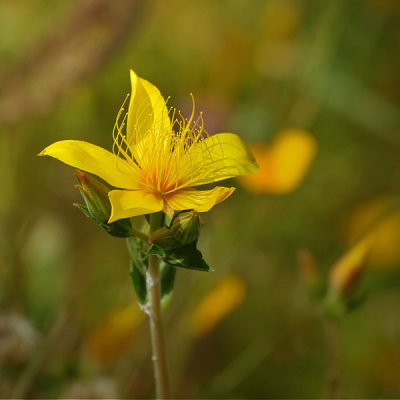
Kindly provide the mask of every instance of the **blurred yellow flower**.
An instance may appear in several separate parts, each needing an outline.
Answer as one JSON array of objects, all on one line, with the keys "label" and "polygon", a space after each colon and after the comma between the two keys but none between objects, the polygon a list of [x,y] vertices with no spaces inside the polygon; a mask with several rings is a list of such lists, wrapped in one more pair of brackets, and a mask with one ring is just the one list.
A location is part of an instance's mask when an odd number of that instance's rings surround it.
[{"label": "blurred yellow flower", "polygon": [[371,266],[382,267],[389,267],[400,263],[400,209],[395,207],[396,198],[389,196],[381,196],[359,206],[356,211],[352,214],[347,223],[347,236],[349,241],[352,241],[361,235],[365,235],[371,238],[372,244],[369,259]]},{"label": "blurred yellow flower", "polygon": [[243,280],[236,275],[230,274],[221,280],[218,285],[205,296],[194,310],[191,320],[191,324],[192,332],[197,336],[205,335],[211,331],[217,323],[234,310],[243,302],[246,292],[246,286]]},{"label": "blurred yellow flower", "polygon": [[317,152],[317,144],[313,136],[306,131],[298,129],[286,129],[278,133],[273,143],[269,146],[263,143],[252,146],[253,153],[260,167],[259,171],[255,174],[239,178],[239,181],[249,192],[283,194],[288,193],[296,189],[300,184],[304,178]]},{"label": "blurred yellow flower", "polygon": [[127,349],[134,339],[134,334],[144,318],[145,314],[141,311],[137,305],[133,304],[113,310],[88,336],[86,342],[86,346],[90,354],[96,359],[104,364],[108,364],[113,362]]},{"label": "blurred yellow flower", "polygon": [[[208,137],[203,128],[202,114],[194,121],[194,107],[189,119],[184,118],[172,108],[168,109],[165,101],[157,88],[131,71],[131,82],[132,90],[128,113],[119,121],[123,110],[123,106],[118,115],[113,134],[114,140],[113,153],[87,142],[74,140],[59,141],[45,148],[39,155],[49,155],[65,163],[98,176],[113,186],[120,189],[109,191],[112,210],[109,222],[129,217],[163,211],[170,215],[175,210],[193,209],[199,212],[205,212],[232,194],[235,188],[218,186],[210,190],[196,190],[191,187],[215,182],[240,175],[255,173],[257,166],[248,148],[237,135],[230,133],[222,133]],[[126,134],[122,132],[126,122]]]}]

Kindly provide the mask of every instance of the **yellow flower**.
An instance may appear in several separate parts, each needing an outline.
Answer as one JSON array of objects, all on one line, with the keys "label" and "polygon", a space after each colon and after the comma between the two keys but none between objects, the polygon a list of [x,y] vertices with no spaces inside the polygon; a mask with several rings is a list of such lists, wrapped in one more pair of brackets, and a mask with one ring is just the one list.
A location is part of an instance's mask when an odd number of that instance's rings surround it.
[{"label": "yellow flower", "polygon": [[[194,116],[194,108],[189,119],[184,118],[172,108],[168,109],[165,101],[158,89],[149,82],[139,77],[131,69],[131,79],[132,91],[128,111],[119,123],[123,108],[119,111],[113,134],[114,141],[112,153],[102,148],[83,141],[67,140],[57,142],[44,149],[39,155],[48,155],[74,167],[96,175],[117,189],[109,192],[112,210],[109,222],[124,218],[162,211],[170,215],[175,210],[193,209],[199,212],[205,212],[232,194],[235,188],[218,186],[210,190],[196,190],[191,187],[210,183],[241,175],[254,173],[258,167],[248,148],[237,135],[230,133],[222,133],[209,137],[203,129],[202,115],[195,121]],[[126,133],[122,133],[126,122]]]}]

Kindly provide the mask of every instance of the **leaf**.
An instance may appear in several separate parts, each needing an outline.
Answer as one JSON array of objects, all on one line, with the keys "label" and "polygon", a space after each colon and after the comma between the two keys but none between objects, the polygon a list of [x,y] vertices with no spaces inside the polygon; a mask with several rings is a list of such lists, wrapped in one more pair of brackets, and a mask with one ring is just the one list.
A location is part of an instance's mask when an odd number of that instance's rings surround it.
[{"label": "leaf", "polygon": [[[146,274],[148,261],[148,257],[145,251],[144,243],[140,239],[134,238],[128,238],[128,246],[131,259],[131,267],[130,274],[135,292],[139,303],[143,305],[148,302],[148,294],[147,289]],[[163,309],[167,306],[172,296],[172,295],[176,273],[176,269],[163,262],[160,263],[161,299]]]},{"label": "leaf", "polygon": [[138,302],[143,305],[147,303],[148,299],[146,280],[147,260],[149,259],[145,253],[142,242],[139,238],[132,237],[128,239],[128,247],[130,255],[131,261],[131,265],[130,274],[132,282],[137,298]]},{"label": "leaf", "polygon": [[164,262],[171,266],[210,272],[211,269],[204,260],[200,251],[196,247],[197,241],[192,242],[192,243],[172,249],[164,249],[159,246],[155,244],[151,245],[148,250],[148,254],[154,254],[160,256]]},{"label": "leaf", "polygon": [[134,261],[136,260],[131,259],[131,268],[129,273],[131,278],[132,282],[137,298],[138,302],[143,305],[147,303],[148,298],[146,282],[145,276],[141,273],[141,269],[139,265]]},{"label": "leaf", "polygon": [[161,297],[162,307],[164,308],[168,305],[172,295],[176,273],[176,269],[170,266],[164,262],[161,262],[160,266],[161,272]]}]

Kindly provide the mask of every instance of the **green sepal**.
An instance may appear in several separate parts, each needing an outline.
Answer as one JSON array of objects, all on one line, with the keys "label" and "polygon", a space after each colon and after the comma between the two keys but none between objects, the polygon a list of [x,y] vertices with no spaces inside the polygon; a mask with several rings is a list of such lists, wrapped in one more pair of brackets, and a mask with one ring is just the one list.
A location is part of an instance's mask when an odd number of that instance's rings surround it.
[{"label": "green sepal", "polygon": [[204,260],[201,253],[197,248],[197,240],[199,236],[200,226],[200,220],[198,214],[194,210],[180,212],[175,214],[170,223],[169,227],[165,226],[153,232],[149,240],[150,246],[148,250],[148,254],[154,254],[160,256],[165,263],[171,266],[204,271],[210,271],[211,269]]},{"label": "green sepal", "polygon": [[189,244],[170,249],[166,249],[159,246],[153,243],[148,250],[148,254],[154,254],[160,256],[164,262],[171,266],[203,271],[210,271],[211,269],[208,265],[204,260],[200,251],[196,248],[197,240]]},{"label": "green sepal", "polygon": [[131,260],[130,265],[130,272],[129,272],[138,302],[143,305],[147,303],[148,299],[147,287],[146,280],[146,274],[148,259],[147,255],[144,250],[143,243],[139,238],[131,237],[127,239],[128,244],[128,248]]},{"label": "green sepal", "polygon": [[98,225],[103,228],[106,232],[113,236],[118,237],[125,238],[133,236],[131,227],[131,223],[129,219],[123,219],[113,222],[109,224],[102,221],[96,217],[90,212],[86,206],[80,204],[74,203],[74,206],[80,210],[86,216],[92,220]]},{"label": "green sepal", "polygon": [[326,316],[330,318],[337,319],[343,318],[347,314],[353,311],[361,306],[365,300],[367,296],[365,291],[358,290],[350,295],[346,295],[335,289],[331,287],[331,288],[327,290],[325,297],[323,300],[323,310]]}]

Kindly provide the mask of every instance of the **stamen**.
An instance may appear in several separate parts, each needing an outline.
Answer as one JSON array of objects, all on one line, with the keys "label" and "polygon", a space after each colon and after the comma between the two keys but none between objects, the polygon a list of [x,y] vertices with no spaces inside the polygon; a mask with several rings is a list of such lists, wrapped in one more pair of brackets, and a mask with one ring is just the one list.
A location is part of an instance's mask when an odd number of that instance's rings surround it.
[{"label": "stamen", "polygon": [[[202,181],[209,173],[217,170],[220,163],[213,160],[212,155],[219,143],[215,141],[208,142],[209,135],[204,128],[204,121],[202,111],[195,120],[195,103],[194,98],[191,93],[192,103],[192,110],[188,119],[183,116],[180,111],[173,107],[165,108],[157,107],[158,103],[151,105],[147,103],[138,105],[131,111],[136,124],[130,127],[131,132],[124,133],[128,114],[123,114],[125,104],[127,100],[127,96],[117,116],[113,131],[113,151],[116,156],[121,156],[137,169],[137,173],[141,176],[141,186],[143,190],[162,196],[182,188]],[[154,115],[154,112],[167,113],[166,117],[161,114]],[[169,115],[170,125],[165,123]],[[168,96],[166,103],[170,100]],[[221,145],[221,154],[223,150]]]}]

